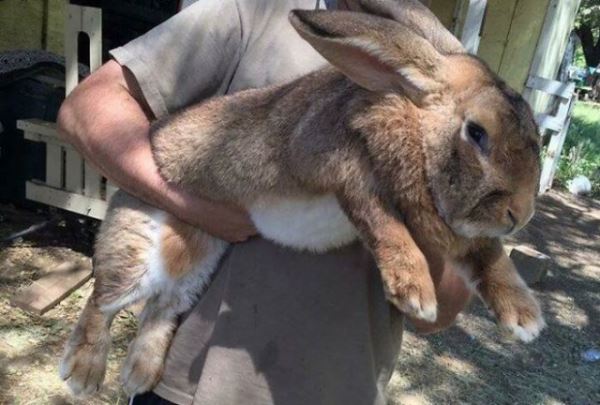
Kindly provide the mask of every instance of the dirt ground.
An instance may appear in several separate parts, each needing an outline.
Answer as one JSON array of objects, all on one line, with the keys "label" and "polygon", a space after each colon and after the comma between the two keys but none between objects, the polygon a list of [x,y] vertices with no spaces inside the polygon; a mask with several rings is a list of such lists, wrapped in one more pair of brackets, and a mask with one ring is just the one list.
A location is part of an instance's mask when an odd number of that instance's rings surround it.
[{"label": "dirt ground", "polygon": [[[479,302],[474,301],[453,327],[440,334],[424,337],[413,334],[408,327],[404,334],[403,349],[389,388],[390,404],[488,403],[497,404],[600,404],[600,362],[586,362],[581,358],[584,351],[595,348],[600,350],[600,201],[573,197],[564,193],[554,191],[539,199],[538,211],[531,224],[508,243],[528,245],[551,256],[555,262],[550,272],[535,288],[544,308],[548,327],[534,343],[526,345],[508,340],[500,334],[491,317]],[[63,219],[39,232],[0,247],[0,404],[126,404],[127,400],[119,388],[117,380],[119,364],[135,331],[134,315],[123,313],[113,325],[113,348],[110,354],[107,379],[103,390],[96,397],[77,402],[69,394],[57,373],[57,365],[62,346],[91,289],[91,281],[43,316],[32,315],[10,306],[9,301],[17,289],[27,285],[42,275],[45,268],[90,254],[94,225],[65,215]],[[46,212],[39,213],[0,206],[0,238],[53,216]]]},{"label": "dirt ground", "polygon": [[135,334],[135,316],[124,312],[118,317],[112,328],[114,345],[109,358],[108,372],[105,387],[97,397],[76,402],[58,375],[57,367],[64,343],[92,289],[92,281],[87,283],[54,308],[42,316],[33,315],[11,306],[9,302],[17,289],[28,285],[43,274],[44,270],[60,263],[79,259],[91,255],[95,225],[93,221],[79,220],[73,216],[52,212],[40,212],[20,210],[0,205],[0,239],[11,233],[51,218],[56,222],[42,230],[4,246],[0,245],[0,404],[128,404],[117,382],[119,364],[126,351],[127,343]]}]

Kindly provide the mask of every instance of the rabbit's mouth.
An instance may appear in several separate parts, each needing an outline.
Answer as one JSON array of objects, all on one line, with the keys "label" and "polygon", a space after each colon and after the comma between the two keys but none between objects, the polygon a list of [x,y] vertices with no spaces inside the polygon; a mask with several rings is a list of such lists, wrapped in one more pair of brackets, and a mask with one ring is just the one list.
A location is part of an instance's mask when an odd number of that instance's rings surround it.
[{"label": "rabbit's mouth", "polygon": [[453,230],[459,235],[470,238],[483,237],[503,237],[511,235],[515,233],[522,228],[527,221],[521,222],[509,207],[511,194],[505,190],[496,189],[485,194],[474,203],[472,207],[468,208],[462,214],[459,214],[448,222]]},{"label": "rabbit's mouth", "polygon": [[518,231],[519,229],[516,223],[506,224],[493,224],[482,222],[474,222],[466,220],[459,220],[454,222],[451,226],[455,233],[466,238],[482,238],[480,237],[494,238],[503,237],[511,235]]},{"label": "rabbit's mouth", "polygon": [[523,227],[519,225],[517,220],[509,215],[499,220],[491,212],[498,212],[503,209],[499,207],[502,203],[502,199],[506,198],[509,193],[502,191],[494,191],[485,195],[465,210],[456,210],[457,205],[437,196],[435,193],[432,193],[434,204],[439,215],[455,234],[469,239],[485,237],[493,238],[509,236]]}]

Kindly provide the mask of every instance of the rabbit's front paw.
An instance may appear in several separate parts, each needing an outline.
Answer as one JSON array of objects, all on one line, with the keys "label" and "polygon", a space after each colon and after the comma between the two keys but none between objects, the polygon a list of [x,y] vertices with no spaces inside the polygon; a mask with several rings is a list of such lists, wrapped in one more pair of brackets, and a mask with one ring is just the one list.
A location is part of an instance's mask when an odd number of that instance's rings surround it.
[{"label": "rabbit's front paw", "polygon": [[525,286],[513,288],[505,291],[499,291],[494,298],[491,306],[497,317],[502,328],[510,332],[512,336],[524,342],[529,342],[535,339],[540,334],[541,330],[545,327],[545,323],[540,306],[537,300],[530,289]]},{"label": "rabbit's front paw", "polygon": [[392,273],[384,272],[384,283],[386,286],[387,299],[391,302],[402,312],[413,318],[420,319],[430,322],[434,322],[437,318],[437,301],[435,293],[435,288],[432,281],[427,263],[424,258],[409,262],[411,267],[397,266]]}]

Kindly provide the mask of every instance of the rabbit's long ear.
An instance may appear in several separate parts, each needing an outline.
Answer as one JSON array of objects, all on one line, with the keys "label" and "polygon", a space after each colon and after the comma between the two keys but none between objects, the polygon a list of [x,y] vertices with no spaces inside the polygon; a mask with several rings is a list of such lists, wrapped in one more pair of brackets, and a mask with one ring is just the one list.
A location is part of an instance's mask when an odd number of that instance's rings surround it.
[{"label": "rabbit's long ear", "polygon": [[346,3],[350,6],[351,10],[363,11],[383,17],[392,19],[408,27],[427,40],[440,52],[445,54],[460,53],[466,52],[463,46],[460,42],[452,33],[447,30],[439,20],[422,1],[416,0],[347,0]]},{"label": "rabbit's long ear", "polygon": [[392,20],[361,13],[342,11],[319,11],[293,10],[290,15],[291,23],[303,38],[307,41],[332,64],[349,78],[364,88],[374,91],[399,91],[407,95],[415,102],[420,102],[423,97],[439,89],[443,84],[438,72],[445,59],[431,44],[408,28]]}]

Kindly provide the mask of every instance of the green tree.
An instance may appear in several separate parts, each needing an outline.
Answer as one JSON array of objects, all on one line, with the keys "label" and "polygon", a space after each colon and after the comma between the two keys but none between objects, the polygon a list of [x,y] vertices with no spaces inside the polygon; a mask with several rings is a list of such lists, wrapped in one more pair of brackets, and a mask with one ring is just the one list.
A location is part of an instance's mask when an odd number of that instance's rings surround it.
[{"label": "green tree", "polygon": [[582,0],[575,23],[575,31],[580,39],[587,66],[598,66],[600,63],[600,0]]}]

